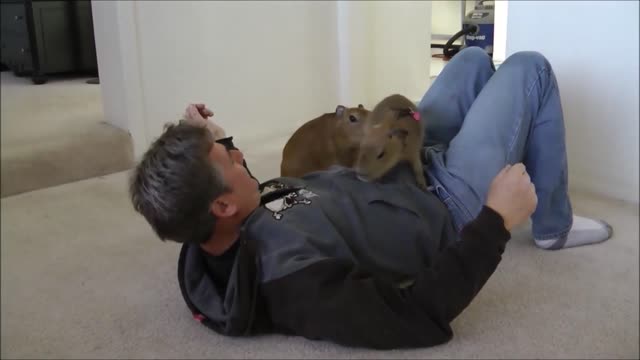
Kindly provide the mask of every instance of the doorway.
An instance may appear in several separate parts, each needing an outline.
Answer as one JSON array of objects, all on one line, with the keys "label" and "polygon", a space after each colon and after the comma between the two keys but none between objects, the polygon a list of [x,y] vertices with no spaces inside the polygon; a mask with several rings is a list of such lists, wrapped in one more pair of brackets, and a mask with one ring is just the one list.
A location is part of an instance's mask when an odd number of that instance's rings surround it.
[{"label": "doorway", "polygon": [[101,88],[96,80],[98,75],[91,6],[90,1],[4,1],[0,4],[2,16],[1,101],[1,161],[2,165],[1,196],[4,197],[124,170],[132,166],[133,159],[129,134],[104,122]]}]

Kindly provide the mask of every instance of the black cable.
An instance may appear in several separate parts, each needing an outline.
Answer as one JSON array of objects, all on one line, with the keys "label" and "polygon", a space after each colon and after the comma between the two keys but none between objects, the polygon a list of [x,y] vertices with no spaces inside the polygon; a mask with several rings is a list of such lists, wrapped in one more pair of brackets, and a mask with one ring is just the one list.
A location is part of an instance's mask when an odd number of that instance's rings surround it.
[{"label": "black cable", "polygon": [[472,33],[477,32],[479,28],[477,25],[472,25],[464,29],[463,29],[455,34],[448,40],[443,49],[443,53],[446,58],[451,58],[460,50],[461,46],[457,46],[457,49],[453,48],[453,44],[456,40],[462,36]]},{"label": "black cable", "polygon": [[[431,44],[430,48],[436,48],[443,49],[445,46],[445,44]],[[452,45],[451,48],[456,49],[460,48],[462,46],[458,45]]]}]

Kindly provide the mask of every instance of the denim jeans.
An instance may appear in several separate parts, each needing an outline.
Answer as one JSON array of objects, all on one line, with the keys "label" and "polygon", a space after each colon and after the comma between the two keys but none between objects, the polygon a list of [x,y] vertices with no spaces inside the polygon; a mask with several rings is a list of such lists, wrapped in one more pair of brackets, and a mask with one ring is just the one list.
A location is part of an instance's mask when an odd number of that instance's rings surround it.
[{"label": "denim jeans", "polygon": [[426,174],[434,187],[434,191],[450,210],[455,226],[459,230],[478,215],[485,201],[491,181],[504,166],[520,162],[524,163],[536,188],[538,205],[532,217],[533,236],[540,240],[564,236],[572,227],[572,209],[568,193],[568,179],[564,121],[557,81],[550,64],[541,54],[534,52],[521,52],[511,55],[496,71],[490,57],[480,48],[470,47],[461,51],[451,59],[426,93],[418,106],[425,129],[424,157]]}]

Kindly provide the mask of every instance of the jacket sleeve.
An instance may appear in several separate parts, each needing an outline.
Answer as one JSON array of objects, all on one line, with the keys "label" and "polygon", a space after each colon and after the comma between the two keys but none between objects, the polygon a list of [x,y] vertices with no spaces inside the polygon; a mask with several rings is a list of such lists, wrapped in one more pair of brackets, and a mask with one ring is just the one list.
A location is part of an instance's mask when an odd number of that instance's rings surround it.
[{"label": "jacket sleeve", "polygon": [[273,324],[279,331],[300,335],[310,339],[328,340],[348,346],[365,347],[383,349],[432,346],[446,342],[452,338],[452,332],[449,323],[466,308],[495,270],[511,234],[505,229],[502,217],[488,207],[484,207],[479,216],[461,231],[461,240],[446,248],[434,262],[432,267],[424,268],[416,277],[412,285],[401,288],[377,278],[359,268],[354,263],[340,259],[328,259],[317,262],[297,272],[264,284],[262,288]]}]

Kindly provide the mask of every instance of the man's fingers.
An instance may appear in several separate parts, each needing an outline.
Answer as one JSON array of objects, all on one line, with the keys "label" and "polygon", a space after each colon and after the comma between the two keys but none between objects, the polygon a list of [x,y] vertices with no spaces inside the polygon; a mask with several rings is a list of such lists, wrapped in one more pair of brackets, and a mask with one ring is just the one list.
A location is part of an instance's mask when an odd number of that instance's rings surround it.
[{"label": "man's fingers", "polygon": [[195,106],[189,106],[187,110],[189,115],[189,118],[196,121],[201,121],[205,120],[202,116],[198,110]]},{"label": "man's fingers", "polygon": [[186,109],[185,112],[185,116],[186,114],[187,119],[192,119],[193,115],[194,108],[193,105],[189,105]]},{"label": "man's fingers", "polygon": [[197,119],[199,115],[199,111],[197,110],[195,106],[189,106],[187,110],[190,117],[194,119]]},{"label": "man's fingers", "polygon": [[514,165],[509,169],[510,172],[514,172],[518,174],[524,174],[526,171],[526,169],[523,163],[518,163]]},{"label": "man's fingers", "polygon": [[195,107],[199,113],[203,118],[207,118],[213,116],[214,114],[211,110],[207,108],[205,104],[194,104]]},{"label": "man's fingers", "polygon": [[213,116],[213,112],[205,106],[207,105],[202,103],[196,103],[198,104],[193,104],[198,111],[204,115]]},{"label": "man's fingers", "polygon": [[497,178],[504,175],[507,172],[511,166],[512,165],[508,164],[499,171],[499,173],[494,177]]}]

